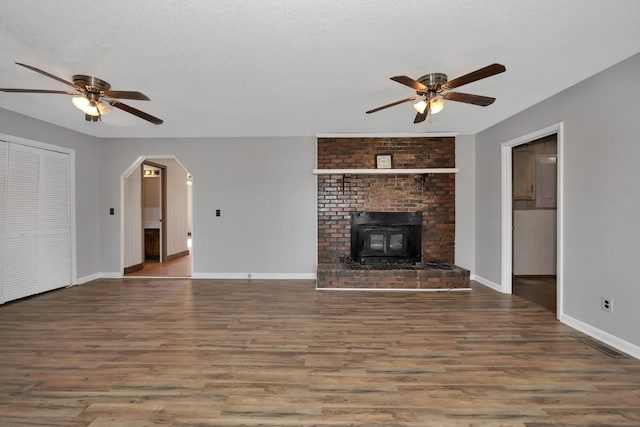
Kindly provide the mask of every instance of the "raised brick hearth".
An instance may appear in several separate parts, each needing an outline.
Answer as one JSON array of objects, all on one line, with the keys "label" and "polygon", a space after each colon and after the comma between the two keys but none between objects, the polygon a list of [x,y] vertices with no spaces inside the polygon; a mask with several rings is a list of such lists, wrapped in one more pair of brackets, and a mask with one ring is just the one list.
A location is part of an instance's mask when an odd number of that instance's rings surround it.
[{"label": "raised brick hearth", "polygon": [[[441,289],[469,287],[469,272],[458,268],[451,271],[426,268],[386,269],[377,267],[340,264],[340,260],[350,257],[351,241],[350,225],[351,213],[361,211],[388,212],[422,212],[422,261],[454,262],[455,227],[455,175],[451,173],[403,174],[376,175],[335,173],[318,176],[317,200],[318,212],[318,254],[317,287],[358,288],[426,288]],[[394,169],[455,168],[455,139],[451,137],[436,138],[432,137],[388,138],[375,137],[353,138],[320,137],[317,142],[317,169],[374,169],[376,154],[392,154]]]},{"label": "raised brick hearth", "polygon": [[368,265],[339,263],[335,264],[319,264],[317,271],[317,289],[327,288],[380,289],[427,289],[438,290],[465,289],[469,288],[469,271],[458,267],[451,270],[446,270],[430,268],[424,264],[412,266],[388,266],[388,267]]}]

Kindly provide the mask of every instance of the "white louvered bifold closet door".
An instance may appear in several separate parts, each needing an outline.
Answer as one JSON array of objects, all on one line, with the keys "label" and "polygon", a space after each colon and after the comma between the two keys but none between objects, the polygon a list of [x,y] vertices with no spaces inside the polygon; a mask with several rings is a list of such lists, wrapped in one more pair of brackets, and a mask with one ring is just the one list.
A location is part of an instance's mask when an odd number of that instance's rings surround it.
[{"label": "white louvered bifold closet door", "polygon": [[43,150],[41,159],[42,163],[42,201],[41,216],[41,258],[40,292],[67,286],[71,284],[70,263],[70,176],[69,154],[60,153]]},{"label": "white louvered bifold closet door", "polygon": [[[5,185],[3,204],[0,210],[0,218],[4,233],[0,237],[3,241],[0,250],[2,280],[0,284],[0,302],[6,302],[45,291],[71,285],[71,263],[70,158],[68,154],[18,144],[2,142],[0,146],[0,189]],[[2,164],[6,165],[6,170],[2,172]],[[6,158],[3,164],[3,154]]]},{"label": "white louvered bifold closet door", "polygon": [[4,302],[3,290],[4,278],[4,262],[6,251],[5,252],[6,236],[6,194],[8,151],[8,143],[0,140],[0,303]]},{"label": "white louvered bifold closet door", "polygon": [[38,149],[14,144],[10,144],[9,149],[7,188],[5,264],[5,274],[3,286],[3,300],[8,301],[34,294],[39,292],[39,264],[38,260],[39,244],[40,188],[40,153]]}]

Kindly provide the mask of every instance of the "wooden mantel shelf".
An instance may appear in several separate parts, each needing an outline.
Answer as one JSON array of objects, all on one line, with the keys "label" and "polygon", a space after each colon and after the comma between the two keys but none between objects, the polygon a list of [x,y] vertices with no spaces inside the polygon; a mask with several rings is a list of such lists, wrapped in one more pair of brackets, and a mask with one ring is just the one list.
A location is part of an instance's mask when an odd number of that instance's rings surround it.
[{"label": "wooden mantel shelf", "polygon": [[399,175],[402,174],[415,174],[446,173],[455,173],[459,172],[459,168],[423,168],[419,169],[313,169],[313,175],[338,175],[342,174],[347,175],[362,175],[385,174]]}]

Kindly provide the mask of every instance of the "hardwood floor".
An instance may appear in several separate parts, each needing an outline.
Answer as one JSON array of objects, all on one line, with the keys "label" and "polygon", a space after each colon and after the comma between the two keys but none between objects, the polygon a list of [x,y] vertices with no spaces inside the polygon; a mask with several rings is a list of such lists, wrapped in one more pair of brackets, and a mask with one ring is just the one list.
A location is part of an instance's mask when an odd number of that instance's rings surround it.
[{"label": "hardwood floor", "polygon": [[127,274],[126,277],[191,277],[191,253],[189,255],[177,258],[173,260],[164,262],[145,261],[144,268],[136,272]]},{"label": "hardwood floor", "polygon": [[542,308],[516,296],[499,294],[473,282],[472,292],[359,292],[315,291],[313,281],[226,281],[175,279],[103,279],[0,306],[0,426],[366,426],[531,427],[572,426],[640,426],[640,361],[630,357],[612,358],[579,341],[585,336],[558,322]]},{"label": "hardwood floor", "polygon": [[556,275],[528,275],[524,276],[513,276],[513,293],[521,297],[542,307],[555,314],[557,311],[556,281]]}]

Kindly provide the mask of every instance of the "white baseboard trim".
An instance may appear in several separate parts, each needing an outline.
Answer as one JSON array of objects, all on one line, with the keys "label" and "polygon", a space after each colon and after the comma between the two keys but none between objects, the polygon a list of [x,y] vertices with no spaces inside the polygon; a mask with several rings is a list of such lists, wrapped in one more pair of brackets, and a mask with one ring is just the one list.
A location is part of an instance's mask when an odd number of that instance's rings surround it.
[{"label": "white baseboard trim", "polygon": [[258,280],[316,280],[316,273],[192,273],[191,278],[194,279],[213,279],[236,280],[249,280],[253,279]]},{"label": "white baseboard trim", "polygon": [[191,277],[193,279],[218,279],[233,280],[248,279],[248,273],[198,273],[192,272]]},{"label": "white baseboard trim", "polygon": [[87,283],[94,280],[101,279],[117,279],[125,277],[122,274],[115,272],[108,273],[104,272],[101,272],[77,278],[75,282],[71,286],[79,285]]},{"label": "white baseboard trim", "polygon": [[124,277],[122,273],[116,272],[102,272],[97,274],[101,275],[100,276],[100,278],[113,279],[119,279]]},{"label": "white baseboard trim", "polygon": [[141,278],[145,279],[154,278],[160,279],[164,278],[169,279],[214,279],[237,280],[247,280],[251,279],[262,280],[316,280],[316,273],[192,273],[191,277],[144,276],[133,276],[129,277],[117,272],[101,272],[81,277],[76,279],[72,286],[86,283],[98,279],[118,279],[125,278],[129,279]]},{"label": "white baseboard trim", "polygon": [[143,279],[174,279],[172,280],[181,279],[188,280],[192,278],[189,276],[131,276],[127,275],[125,276],[121,276],[122,279],[130,280]]},{"label": "white baseboard trim", "polygon": [[470,280],[473,280],[478,282],[483,285],[492,289],[498,292],[502,292],[502,289],[500,285],[480,276],[474,274],[470,274]]},{"label": "white baseboard trim", "polygon": [[563,323],[581,332],[606,344],[640,360],[640,346],[634,344],[609,333],[599,329],[591,325],[565,314],[562,314],[559,319]]},{"label": "white baseboard trim", "polygon": [[72,286],[84,284],[91,281],[96,280],[102,278],[101,273],[94,273],[94,274],[77,278],[75,282],[70,286]]},{"label": "white baseboard trim", "polygon": [[445,292],[468,291],[472,291],[472,288],[445,288],[441,289],[433,288],[343,288],[321,287],[316,286],[316,290],[323,291],[373,291],[388,292],[392,291],[395,292]]}]

